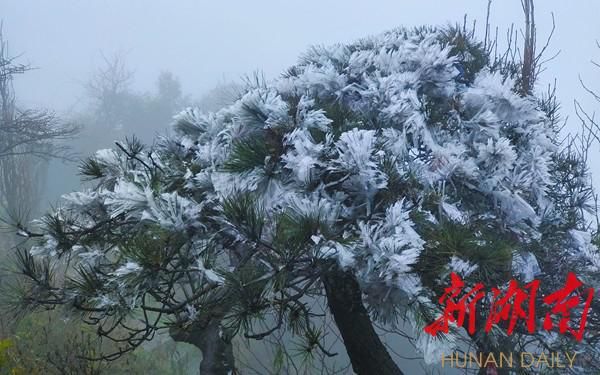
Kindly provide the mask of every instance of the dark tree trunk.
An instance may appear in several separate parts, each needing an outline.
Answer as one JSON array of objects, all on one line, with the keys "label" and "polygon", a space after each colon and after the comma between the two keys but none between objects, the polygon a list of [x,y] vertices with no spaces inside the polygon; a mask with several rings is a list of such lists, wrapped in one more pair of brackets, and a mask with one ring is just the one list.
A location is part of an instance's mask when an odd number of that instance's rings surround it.
[{"label": "dark tree trunk", "polygon": [[188,327],[172,327],[170,330],[171,337],[176,341],[185,342],[193,345],[200,349],[202,353],[202,360],[200,364],[200,375],[222,375],[235,374],[235,364],[233,352],[232,343],[221,334],[220,319],[211,318],[213,319],[199,319]]},{"label": "dark tree trunk", "polygon": [[349,273],[337,270],[326,274],[323,279],[329,307],[342,337],[354,371],[359,375],[402,375],[402,372],[393,360],[375,330],[368,313],[362,302],[362,296],[357,280]]}]

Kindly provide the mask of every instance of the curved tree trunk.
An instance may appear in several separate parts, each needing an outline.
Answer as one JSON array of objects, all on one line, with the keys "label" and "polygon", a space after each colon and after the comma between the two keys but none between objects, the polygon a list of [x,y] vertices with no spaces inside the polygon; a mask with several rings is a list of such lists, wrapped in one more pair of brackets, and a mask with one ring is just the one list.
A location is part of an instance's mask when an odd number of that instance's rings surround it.
[{"label": "curved tree trunk", "polygon": [[402,375],[402,372],[393,360],[384,345],[375,331],[367,311],[362,302],[362,295],[357,281],[350,273],[339,271],[330,272],[322,278],[327,296],[328,305],[342,337],[354,371],[359,375]]},{"label": "curved tree trunk", "polygon": [[207,319],[199,319],[194,322],[192,326],[184,328],[174,327],[170,328],[170,335],[176,341],[185,342],[193,345],[200,349],[202,353],[202,359],[199,370],[201,375],[226,375],[235,373],[235,363],[231,341],[225,339],[221,333],[220,320],[213,318]]}]

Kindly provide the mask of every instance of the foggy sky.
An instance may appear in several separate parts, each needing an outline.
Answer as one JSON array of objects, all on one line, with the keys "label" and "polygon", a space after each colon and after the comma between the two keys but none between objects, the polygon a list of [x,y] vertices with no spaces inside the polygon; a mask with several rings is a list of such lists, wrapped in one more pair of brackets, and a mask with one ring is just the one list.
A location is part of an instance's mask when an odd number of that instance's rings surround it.
[{"label": "foggy sky", "polygon": [[[281,0],[256,1],[128,0],[0,0],[0,18],[4,23],[4,33],[13,53],[24,53],[22,61],[29,62],[38,69],[18,78],[16,88],[20,103],[30,106],[43,106],[66,112],[75,108],[83,96],[82,85],[102,62],[101,54],[125,53],[127,64],[135,71],[136,90],[151,90],[160,70],[169,70],[181,79],[184,92],[197,97],[220,82],[239,79],[243,75],[261,71],[268,77],[275,77],[292,64],[309,45],[347,42],[401,25],[442,24],[461,22],[465,13],[478,20],[478,31],[482,34],[487,0],[438,1],[430,0],[361,1],[353,0],[334,1],[322,0],[285,1]],[[543,84],[557,79],[559,96],[566,114],[572,114],[575,97],[591,110],[594,102],[585,94],[578,81],[579,74],[592,87],[600,88],[600,69],[594,68],[590,60],[600,61],[600,52],[595,43],[600,37],[600,1],[537,0],[536,5],[539,44],[543,44],[551,28],[551,11],[556,15],[556,32],[547,53],[548,57],[560,50],[560,55],[548,64],[541,78]],[[495,0],[492,4],[491,24],[503,31],[513,23],[520,26],[523,19],[520,0]],[[571,121],[570,126],[575,129],[577,121]]]}]

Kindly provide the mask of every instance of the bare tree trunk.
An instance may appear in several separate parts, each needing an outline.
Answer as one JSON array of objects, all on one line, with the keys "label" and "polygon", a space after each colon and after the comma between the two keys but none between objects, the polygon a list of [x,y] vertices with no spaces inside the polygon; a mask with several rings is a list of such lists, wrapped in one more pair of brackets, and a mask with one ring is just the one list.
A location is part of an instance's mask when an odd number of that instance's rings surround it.
[{"label": "bare tree trunk", "polygon": [[402,375],[403,373],[391,357],[375,330],[368,313],[362,302],[362,295],[358,283],[350,273],[337,270],[325,275],[323,279],[329,307],[342,337],[354,371],[359,375]]},{"label": "bare tree trunk", "polygon": [[204,375],[226,375],[235,373],[235,363],[232,344],[221,332],[220,319],[213,317],[206,319],[199,319],[194,322],[192,326],[184,328],[174,327],[170,328],[170,335],[176,341],[188,343],[195,346],[201,350],[202,354],[202,359],[199,370],[199,374]]},{"label": "bare tree trunk", "polygon": [[531,94],[533,90],[533,86],[535,82],[536,74],[536,58],[535,54],[536,36],[536,30],[534,14],[534,5],[533,0],[522,0],[523,11],[525,18],[525,30],[523,52],[523,59],[521,77],[521,95],[525,96]]}]

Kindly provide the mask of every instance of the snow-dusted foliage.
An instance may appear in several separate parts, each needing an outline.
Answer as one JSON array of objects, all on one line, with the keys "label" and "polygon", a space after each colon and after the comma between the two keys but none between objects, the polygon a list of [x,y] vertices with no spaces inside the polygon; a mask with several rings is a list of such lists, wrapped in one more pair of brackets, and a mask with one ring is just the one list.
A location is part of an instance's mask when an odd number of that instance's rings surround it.
[{"label": "snow-dusted foliage", "polygon": [[[185,320],[198,314],[216,293],[205,296],[209,291],[228,290],[234,285],[261,285],[262,309],[281,309],[277,302],[318,284],[321,275],[336,267],[353,272],[374,315],[389,323],[398,319],[398,311],[432,309],[450,270],[468,279],[503,284],[511,267],[514,277],[527,281],[540,273],[533,248],[542,240],[541,224],[558,216],[548,192],[556,182],[551,177],[553,155],[557,152],[554,131],[533,97],[521,97],[514,92],[514,81],[482,64],[467,77],[462,74],[470,60],[453,52],[453,41],[440,31],[398,29],[351,44],[314,48],[280,78],[249,87],[241,99],[215,113],[205,114],[190,108],[174,118],[174,136],[161,139],[153,150],[144,150],[136,144],[100,151],[84,166],[83,173],[96,179],[95,189],[65,196],[65,206],[44,222],[46,241],[31,252],[46,257],[79,249],[80,275],[74,275],[65,297],[75,304],[101,310],[118,304],[123,310],[152,305]],[[583,233],[571,231],[571,243],[596,268],[599,264],[597,250]],[[441,343],[424,337],[419,340],[425,353],[438,355]],[[246,284],[232,282],[251,275]],[[254,265],[253,273],[245,270],[248,264]],[[86,287],[97,280],[97,289]],[[451,336],[448,345],[458,341]]]}]

